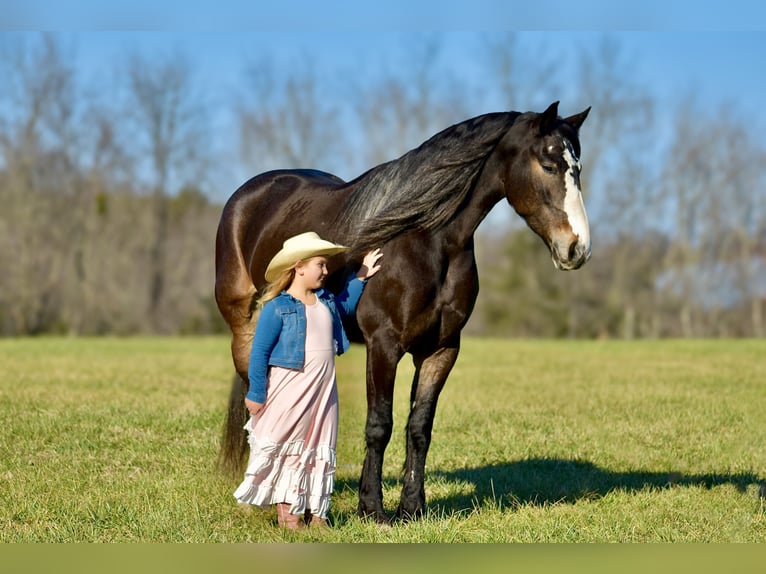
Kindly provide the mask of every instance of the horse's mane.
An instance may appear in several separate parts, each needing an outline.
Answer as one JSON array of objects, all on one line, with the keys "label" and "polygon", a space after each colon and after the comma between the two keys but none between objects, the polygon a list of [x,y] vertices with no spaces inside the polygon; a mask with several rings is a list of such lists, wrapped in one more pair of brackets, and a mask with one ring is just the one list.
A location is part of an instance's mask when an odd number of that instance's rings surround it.
[{"label": "horse's mane", "polygon": [[446,224],[460,208],[470,191],[486,159],[520,114],[516,111],[482,115],[454,125],[440,132],[401,157],[373,168],[349,184],[356,187],[340,217],[351,232],[349,242],[357,250],[362,251],[382,244],[405,231],[412,229],[435,230]]}]

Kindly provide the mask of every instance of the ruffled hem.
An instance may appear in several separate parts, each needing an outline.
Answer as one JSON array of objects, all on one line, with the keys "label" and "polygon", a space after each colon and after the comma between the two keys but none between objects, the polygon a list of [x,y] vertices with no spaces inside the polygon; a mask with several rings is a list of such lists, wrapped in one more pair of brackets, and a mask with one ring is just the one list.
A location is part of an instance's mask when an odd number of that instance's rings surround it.
[{"label": "ruffled hem", "polygon": [[[280,445],[269,441],[256,439],[251,432],[249,439],[251,453],[244,480],[234,492],[234,496],[239,503],[245,503],[260,507],[268,507],[277,503],[291,503],[290,513],[295,514],[302,514],[308,511],[317,516],[325,518],[329,512],[330,498],[334,488],[334,478],[336,463],[335,449],[328,445],[320,445],[315,449],[305,449],[301,440]],[[286,458],[298,456],[298,461],[286,466]]]}]

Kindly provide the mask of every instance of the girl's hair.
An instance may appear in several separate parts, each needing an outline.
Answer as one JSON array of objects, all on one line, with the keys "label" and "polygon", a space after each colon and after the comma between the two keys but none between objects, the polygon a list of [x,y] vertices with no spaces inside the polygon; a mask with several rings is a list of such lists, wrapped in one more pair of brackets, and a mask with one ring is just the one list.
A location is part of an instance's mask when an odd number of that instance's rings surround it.
[{"label": "girl's hair", "polygon": [[257,305],[259,310],[269,301],[276,297],[284,290],[289,287],[293,280],[295,275],[295,267],[291,267],[280,274],[277,279],[272,282],[267,284],[261,296],[258,300]]}]

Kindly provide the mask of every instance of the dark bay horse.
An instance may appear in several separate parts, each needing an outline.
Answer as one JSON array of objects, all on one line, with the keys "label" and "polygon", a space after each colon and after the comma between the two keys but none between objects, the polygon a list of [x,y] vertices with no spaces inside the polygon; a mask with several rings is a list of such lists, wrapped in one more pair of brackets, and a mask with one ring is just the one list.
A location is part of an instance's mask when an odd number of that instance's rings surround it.
[{"label": "dark bay horse", "polygon": [[346,326],[351,339],[367,344],[366,386],[367,392],[366,453],[359,486],[358,514],[386,523],[389,519],[382,504],[382,468],[384,453],[392,432],[394,383],[397,366],[405,353],[411,354],[416,369],[411,391],[411,407],[406,429],[406,455],[398,517],[419,517],[425,509],[424,472],[438,397],[458,356],[461,332],[479,294],[473,235],[494,204],[505,198],[548,247],[557,269],[577,269],[590,258],[591,248],[588,222],[581,195],[578,132],[590,109],[564,119],[558,116],[558,101],[542,113],[488,113],[449,127],[396,160],[381,164],[348,183],[324,172],[309,170],[280,170],[259,174],[242,185],[225,204],[217,233],[215,295],[220,310],[232,331],[232,354],[236,372],[219,460],[230,471],[240,470],[246,449],[244,398],[250,349],[256,319],[253,313],[258,292],[263,290],[265,267],[287,237],[310,230],[326,239],[354,247],[345,255],[332,259],[328,287],[339,286],[343,275],[361,264],[361,256],[371,248],[382,247],[384,266],[363,292],[355,322]]}]

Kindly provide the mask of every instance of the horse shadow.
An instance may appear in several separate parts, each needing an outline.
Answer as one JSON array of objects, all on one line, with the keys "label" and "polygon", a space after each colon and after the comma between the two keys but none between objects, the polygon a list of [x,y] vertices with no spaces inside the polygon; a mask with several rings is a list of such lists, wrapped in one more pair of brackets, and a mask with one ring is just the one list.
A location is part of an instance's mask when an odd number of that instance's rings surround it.
[{"label": "horse shadow", "polygon": [[485,500],[506,501],[512,506],[521,505],[544,506],[557,503],[574,503],[581,500],[602,498],[613,491],[640,491],[648,489],[666,489],[688,486],[701,486],[709,489],[721,485],[730,484],[743,493],[752,485],[758,489],[759,496],[766,497],[766,482],[754,473],[713,473],[688,475],[678,472],[661,472],[639,471],[617,472],[602,468],[588,461],[550,458],[537,458],[445,472],[433,472],[434,479],[468,484],[470,493],[453,495],[439,499],[432,499],[428,506],[440,508],[448,512],[469,509],[479,501]]},{"label": "horse shadow", "polygon": [[[761,498],[766,498],[766,481],[753,472],[689,474],[674,471],[666,472],[636,471],[616,472],[602,468],[589,461],[553,458],[536,458],[448,471],[435,470],[427,473],[426,490],[430,481],[454,485],[461,492],[440,497],[429,496],[426,511],[445,515],[458,514],[475,508],[484,501],[491,501],[503,508],[514,508],[525,505],[544,506],[560,503],[575,503],[582,500],[596,500],[616,491],[638,492],[650,489],[660,490],[691,486],[697,486],[709,489],[726,484],[732,485],[740,492],[745,492],[753,486]],[[399,480],[388,478],[383,481],[385,488],[397,488]],[[359,483],[349,480],[344,486],[351,488],[357,487]]]}]

